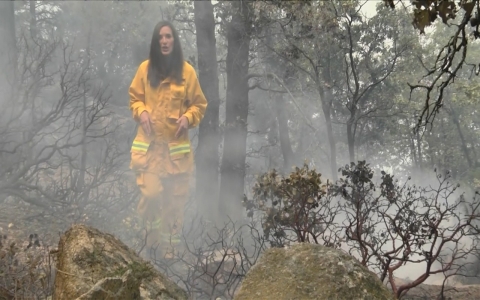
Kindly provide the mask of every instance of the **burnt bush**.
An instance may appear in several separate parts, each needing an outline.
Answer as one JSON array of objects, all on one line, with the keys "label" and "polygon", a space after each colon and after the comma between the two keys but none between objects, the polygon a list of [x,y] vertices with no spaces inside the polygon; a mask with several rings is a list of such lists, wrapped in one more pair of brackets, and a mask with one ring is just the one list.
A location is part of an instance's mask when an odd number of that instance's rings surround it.
[{"label": "burnt bush", "polygon": [[[448,172],[442,174],[434,170],[436,185],[425,187],[410,183],[410,179],[402,183],[392,175],[382,171],[376,179],[373,169],[364,161],[360,161],[338,169],[342,176],[336,183],[322,183],[321,174],[309,169],[307,165],[297,169],[286,177],[281,176],[274,170],[259,176],[254,187],[252,199],[245,199],[244,204],[250,217],[259,218],[266,238],[273,247],[284,247],[294,243],[307,242],[342,248],[379,276],[381,280],[388,283],[397,297],[401,297],[410,289],[422,283],[430,276],[436,274],[446,274],[451,277],[465,275],[464,262],[470,257],[478,254],[478,227],[474,225],[480,218],[479,212],[480,200],[477,194],[469,200],[459,189],[459,185],[454,183]],[[400,269],[413,264],[422,266],[422,271],[409,283],[396,283],[394,274]]]}]

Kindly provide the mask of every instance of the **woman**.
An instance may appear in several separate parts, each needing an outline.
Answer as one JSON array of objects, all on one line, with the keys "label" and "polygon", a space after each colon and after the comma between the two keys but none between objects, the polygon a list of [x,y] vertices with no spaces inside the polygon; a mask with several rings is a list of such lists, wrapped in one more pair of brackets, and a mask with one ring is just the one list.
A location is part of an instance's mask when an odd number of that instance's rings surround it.
[{"label": "woman", "polygon": [[164,255],[171,255],[170,245],[180,242],[178,238],[183,222],[183,210],[188,198],[189,182],[193,169],[193,158],[188,129],[198,126],[203,118],[207,106],[207,102],[199,84],[194,68],[184,60],[178,35],[171,23],[163,21],[155,26],[151,42],[149,59],[141,63],[129,89],[130,105],[134,120],[140,124],[135,138],[132,144],[130,168],[136,172],[136,181],[142,195],[136,211],[149,226],[150,231],[147,236],[147,247],[159,245]]}]

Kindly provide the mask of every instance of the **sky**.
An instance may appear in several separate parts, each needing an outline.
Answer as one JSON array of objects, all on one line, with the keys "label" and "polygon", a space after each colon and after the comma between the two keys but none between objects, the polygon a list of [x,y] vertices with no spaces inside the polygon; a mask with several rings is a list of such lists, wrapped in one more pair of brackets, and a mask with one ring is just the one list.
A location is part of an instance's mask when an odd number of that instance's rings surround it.
[{"label": "sky", "polygon": [[363,6],[362,11],[367,17],[372,17],[376,12],[376,6],[379,2],[383,2],[383,0],[365,0],[368,2]]}]

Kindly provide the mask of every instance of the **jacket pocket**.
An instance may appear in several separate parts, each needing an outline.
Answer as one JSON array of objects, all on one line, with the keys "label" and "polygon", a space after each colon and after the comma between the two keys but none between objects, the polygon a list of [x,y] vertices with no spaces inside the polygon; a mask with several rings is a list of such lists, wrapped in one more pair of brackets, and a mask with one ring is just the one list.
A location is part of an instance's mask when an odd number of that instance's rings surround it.
[{"label": "jacket pocket", "polygon": [[176,174],[188,172],[190,171],[193,165],[193,161],[192,159],[190,141],[184,141],[182,142],[172,142],[168,143],[170,160],[172,164],[172,168],[170,171],[171,174]]},{"label": "jacket pocket", "polygon": [[131,163],[130,165],[131,169],[136,170],[141,170],[146,168],[147,162],[147,154],[150,144],[150,143],[137,140],[134,140],[132,144],[131,151]]},{"label": "jacket pocket", "polygon": [[176,119],[180,118],[181,114],[183,114],[182,108],[186,95],[186,90],[185,85],[184,83],[180,84],[171,83],[170,85],[171,99],[170,104],[170,108],[168,113],[168,117],[172,119]]}]

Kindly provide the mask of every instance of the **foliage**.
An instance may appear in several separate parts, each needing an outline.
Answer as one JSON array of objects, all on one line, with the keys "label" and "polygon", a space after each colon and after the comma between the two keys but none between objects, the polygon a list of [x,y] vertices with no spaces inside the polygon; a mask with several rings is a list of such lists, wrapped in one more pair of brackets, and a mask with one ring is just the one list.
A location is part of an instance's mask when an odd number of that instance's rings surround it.
[{"label": "foliage", "polygon": [[53,258],[50,254],[48,248],[41,246],[37,234],[31,234],[27,245],[20,240],[4,235],[0,235],[0,299],[46,299],[52,295],[55,264]]},{"label": "foliage", "polygon": [[293,241],[319,243],[331,246],[337,246],[336,242],[331,236],[330,228],[337,212],[332,206],[331,199],[325,196],[329,183],[322,184],[321,175],[310,169],[307,164],[302,168],[298,168],[286,178],[280,178],[279,174],[274,170],[259,176],[253,188],[253,200],[245,199],[244,205],[248,212],[248,216],[252,218],[255,211],[261,211],[265,217],[261,224],[266,238],[270,243],[272,247],[283,247]]},{"label": "foliage", "polygon": [[[430,0],[424,1],[412,0],[411,2],[414,7],[413,12],[413,24],[421,33],[425,33],[425,28],[433,24],[439,17],[443,23],[447,24],[449,20],[454,20],[459,12],[460,7],[468,17],[469,16],[471,26],[476,28],[474,33],[475,37],[479,37],[478,26],[480,23],[477,14],[473,14],[475,8],[477,8],[478,2],[477,0],[462,0],[458,2],[458,6],[453,0]],[[394,0],[384,0],[384,2],[392,8],[395,8],[396,5]]]},{"label": "foliage", "polygon": [[[464,194],[458,191],[459,185],[452,182],[450,174],[435,173],[437,185],[433,187],[422,187],[417,185],[401,184],[391,175],[382,171],[378,183],[374,178],[374,172],[364,160],[339,169],[343,177],[333,184],[321,185],[320,175],[306,166],[298,168],[285,178],[278,176],[274,171],[258,177],[253,199],[243,202],[252,217],[255,212],[259,216],[267,239],[274,246],[281,247],[300,242],[309,242],[344,248],[353,256],[358,258],[360,262],[378,275],[382,281],[387,281],[391,286],[395,295],[399,298],[411,288],[418,285],[434,274],[449,272],[459,276],[464,275],[465,269],[464,261],[479,251],[477,238],[478,228],[475,223],[479,221],[480,197],[476,196],[467,200]],[[427,268],[410,283],[396,283],[393,275],[404,265],[425,264]],[[307,238],[308,234],[314,238]]]},{"label": "foliage", "polygon": [[[434,60],[433,65],[426,68],[426,74],[423,79],[429,78],[423,83],[410,85],[411,91],[418,90],[425,91],[425,102],[422,110],[418,118],[416,129],[418,130],[422,127],[432,123],[443,104],[447,87],[454,82],[463,66],[467,65],[466,59],[471,37],[476,40],[480,37],[479,27],[480,25],[479,12],[479,0],[462,0],[458,2],[458,6],[453,0],[428,0],[426,1],[410,0],[414,7],[413,12],[413,25],[419,30],[421,34],[425,34],[425,28],[432,25],[437,18],[440,18],[444,24],[453,24],[448,21],[455,21],[458,15],[462,16],[460,22],[455,25],[455,31],[444,45],[440,46],[439,52],[437,56]],[[384,0],[384,2],[392,8],[395,8],[395,1],[391,0]],[[472,68],[476,70],[476,63]]]}]

